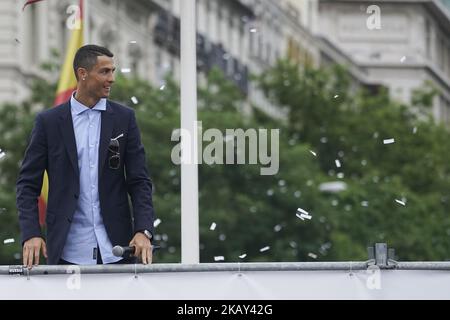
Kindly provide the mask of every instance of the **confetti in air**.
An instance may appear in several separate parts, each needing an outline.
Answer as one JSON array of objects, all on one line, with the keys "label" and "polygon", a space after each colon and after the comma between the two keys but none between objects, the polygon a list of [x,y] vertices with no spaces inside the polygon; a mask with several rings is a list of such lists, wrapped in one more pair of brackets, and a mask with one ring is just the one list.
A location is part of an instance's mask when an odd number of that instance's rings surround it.
[{"label": "confetti in air", "polygon": [[414,127],[413,130],[413,134],[416,134],[417,132],[417,127]]},{"label": "confetti in air", "polygon": [[243,255],[239,255],[240,260],[241,259],[243,259],[248,255],[246,254],[241,254]]},{"label": "confetti in air", "polygon": [[361,206],[366,207],[368,207],[368,201],[362,201],[361,204]]},{"label": "confetti in air", "polygon": [[216,261],[224,261],[225,260],[223,256],[215,256],[214,259]]},{"label": "confetti in air", "polygon": [[339,160],[337,159],[336,158],[335,163],[337,168],[340,168],[341,166],[341,164]]},{"label": "confetti in air", "polygon": [[131,39],[130,44],[135,44],[138,42],[136,40],[132,40]]},{"label": "confetti in air", "polygon": [[129,68],[122,68],[121,71],[123,73],[130,73],[131,71],[131,69]]},{"label": "confetti in air", "polygon": [[274,226],[274,231],[277,232],[281,231],[282,227],[282,226],[278,224],[279,225]]},{"label": "confetti in air", "polygon": [[308,253],[308,256],[312,258],[312,259],[316,259],[317,257],[317,255],[313,253]]},{"label": "confetti in air", "polygon": [[404,206],[407,204],[405,202],[397,199],[395,199],[395,202],[399,203],[399,204]]},{"label": "confetti in air", "polygon": [[165,89],[165,85],[163,84],[159,89],[160,91],[161,89],[161,91]]},{"label": "confetti in air", "polygon": [[339,95],[335,95],[334,97],[335,99],[339,97]]},{"label": "confetti in air", "polygon": [[162,222],[161,219],[159,219],[159,218],[155,220],[153,225],[155,228],[159,226],[158,225]]},{"label": "confetti in air", "polygon": [[257,31],[257,29],[255,28],[251,28],[250,31],[252,33],[256,33]]},{"label": "confetti in air", "polygon": [[0,159],[1,159],[7,154],[5,152],[1,151],[1,148],[0,151]]},{"label": "confetti in air", "polygon": [[309,150],[312,155],[316,157],[317,155],[314,151],[310,150]]},{"label": "confetti in air", "polygon": [[213,222],[210,227],[211,232],[212,231],[215,230],[216,226],[216,224],[217,223]]},{"label": "confetti in air", "polygon": [[395,143],[395,139],[391,138],[392,139],[384,139],[383,142],[385,144],[390,144]]},{"label": "confetti in air", "polygon": [[134,103],[132,104],[136,104],[134,105],[138,104],[138,99],[134,96],[130,98],[132,99],[130,100]]},{"label": "confetti in air", "polygon": [[268,251],[270,248],[270,246],[267,246],[262,248],[258,251],[263,252]]},{"label": "confetti in air", "polygon": [[[306,219],[310,220],[312,217],[308,212],[300,208],[298,208],[297,211],[296,216],[302,220]],[[300,214],[298,213],[299,211],[300,213]]]},{"label": "confetti in air", "polygon": [[406,59],[406,56],[403,56],[400,60],[401,63],[404,63]]},{"label": "confetti in air", "polygon": [[6,244],[13,243],[16,241],[14,239],[10,238],[11,239],[6,239],[3,241],[5,245]]}]

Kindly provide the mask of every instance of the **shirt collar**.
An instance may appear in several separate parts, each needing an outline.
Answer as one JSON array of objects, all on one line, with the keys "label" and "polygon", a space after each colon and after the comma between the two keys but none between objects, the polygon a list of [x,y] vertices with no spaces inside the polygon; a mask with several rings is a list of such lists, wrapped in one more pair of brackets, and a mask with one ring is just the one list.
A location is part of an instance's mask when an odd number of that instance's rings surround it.
[{"label": "shirt collar", "polygon": [[[74,92],[71,97],[70,104],[71,104],[72,112],[76,115],[78,115],[85,111],[89,110],[90,108],[86,106],[77,100],[75,98],[75,93],[77,92]],[[105,111],[106,109],[106,98],[101,98],[97,103],[92,109],[92,110]]]}]

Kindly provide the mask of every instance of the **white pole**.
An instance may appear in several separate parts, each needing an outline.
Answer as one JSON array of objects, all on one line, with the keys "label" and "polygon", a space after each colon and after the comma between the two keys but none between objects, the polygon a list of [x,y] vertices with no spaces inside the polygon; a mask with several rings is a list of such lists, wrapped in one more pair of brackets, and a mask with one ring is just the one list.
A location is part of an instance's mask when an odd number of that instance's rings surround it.
[{"label": "white pole", "polygon": [[89,0],[80,0],[84,3],[82,3],[83,7],[82,18],[83,16],[83,41],[84,45],[89,44],[90,42],[90,35],[89,31],[90,27],[89,20]]},{"label": "white pole", "polygon": [[[196,0],[180,0],[180,16],[181,28],[180,33],[181,45],[181,124],[182,132],[189,132],[188,137],[182,135],[181,142],[182,157],[181,170],[181,250],[183,264],[195,264],[199,263],[199,227],[198,204],[198,188],[197,143],[198,139],[197,134],[197,99],[196,56]],[[187,155],[186,150],[190,150],[190,155],[189,159],[183,158],[183,154]]]}]

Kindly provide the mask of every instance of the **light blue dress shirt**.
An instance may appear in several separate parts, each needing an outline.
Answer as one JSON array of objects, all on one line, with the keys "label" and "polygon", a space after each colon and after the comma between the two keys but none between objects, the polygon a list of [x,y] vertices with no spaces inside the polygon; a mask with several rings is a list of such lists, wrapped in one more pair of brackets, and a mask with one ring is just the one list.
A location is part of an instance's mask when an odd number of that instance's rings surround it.
[{"label": "light blue dress shirt", "polygon": [[98,263],[94,251],[98,248],[100,251],[103,263],[112,263],[123,259],[112,255],[112,244],[108,237],[100,212],[100,208],[98,188],[98,180],[99,150],[101,123],[101,113],[106,110],[106,99],[102,99],[91,109],[79,102],[74,98],[75,92],[70,99],[72,117],[77,149],[78,162],[80,182],[80,194],[78,199],[77,208],[74,214],[69,232],[61,258],[69,262],[77,264],[90,265]]}]

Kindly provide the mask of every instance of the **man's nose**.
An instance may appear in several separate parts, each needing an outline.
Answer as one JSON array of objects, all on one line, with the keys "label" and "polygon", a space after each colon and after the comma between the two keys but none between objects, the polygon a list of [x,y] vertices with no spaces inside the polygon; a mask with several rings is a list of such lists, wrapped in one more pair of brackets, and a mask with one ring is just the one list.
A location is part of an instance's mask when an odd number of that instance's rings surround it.
[{"label": "man's nose", "polygon": [[115,82],[115,75],[112,73],[110,73],[108,78],[108,82],[112,83]]}]

